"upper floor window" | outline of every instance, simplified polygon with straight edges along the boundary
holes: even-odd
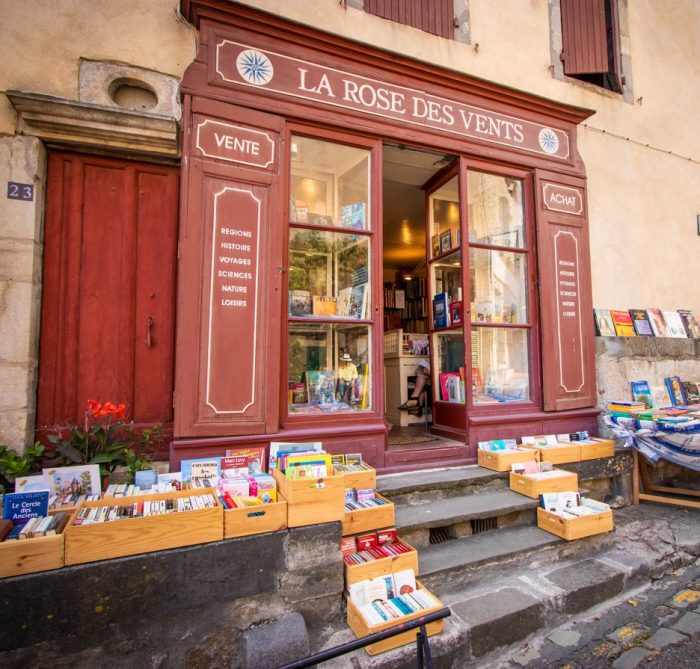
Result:
[[[394,0],[364,0],[363,7],[366,12],[383,18],[414,27],[427,32],[446,38],[453,38],[455,30],[455,11],[454,0],[402,0],[398,2]]]
[[[620,65],[619,24],[617,0],[560,0],[562,32],[562,50],[560,55],[566,75],[594,84],[618,93],[623,91]]]

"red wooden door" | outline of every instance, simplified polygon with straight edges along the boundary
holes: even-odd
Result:
[[[130,418],[139,423],[172,422],[175,272],[178,200],[178,169],[148,164],[58,152],[49,155],[46,202],[43,287],[37,424],[40,428],[82,419],[88,399],[127,403]]]

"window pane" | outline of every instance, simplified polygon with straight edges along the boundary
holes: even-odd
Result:
[[[473,327],[471,332],[472,342],[472,384],[473,400],[475,404],[490,404],[528,400],[530,396],[528,343],[528,334],[526,330],[506,328]]]
[[[294,317],[330,317],[368,319],[371,313],[369,262],[369,240],[368,236],[306,229],[291,229],[290,234],[289,271],[289,316]]]
[[[525,248],[523,200],[523,188],[521,180],[478,172],[468,171],[468,214],[469,238],[471,242],[499,246],[516,247]]]
[[[462,300],[461,252],[455,252],[431,264],[432,295],[436,296],[442,293],[447,293],[450,302]]]
[[[526,254],[471,248],[470,255],[471,289],[472,293],[471,306],[472,320],[476,322],[519,323],[527,323],[528,318],[527,307],[527,292],[526,273],[527,261]]]
[[[288,346],[288,371],[289,415],[347,412],[371,409],[372,404],[372,389],[369,374],[371,327],[345,324],[294,323],[289,325]]]
[[[461,243],[460,236],[459,195],[458,178],[454,177],[439,189],[430,195],[430,223],[431,257],[435,257],[454,249],[459,248]]]
[[[433,344],[435,351],[436,370],[433,375],[433,382],[436,386],[433,396],[440,400],[459,403],[465,403],[464,379],[465,367],[465,353],[463,332],[459,331],[437,333],[433,334]]]
[[[291,156],[290,221],[320,225],[335,225],[359,229],[368,229],[370,212],[369,189],[369,168],[370,154],[367,150],[295,135],[292,139]]]

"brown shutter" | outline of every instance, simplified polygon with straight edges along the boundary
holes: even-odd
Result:
[[[562,59],[564,63],[564,74],[571,75],[597,73],[607,73],[609,68],[608,57],[605,0],[560,0],[561,4],[562,37],[563,45]]]
[[[537,228],[541,320],[543,399],[545,411],[558,411],[596,406],[594,333],[588,231],[585,202],[585,192],[582,181],[539,172],[537,182],[538,219]]]
[[[453,38],[454,32],[454,9],[453,0],[365,0],[364,7],[366,12],[392,21],[411,26],[436,35],[447,38]]]

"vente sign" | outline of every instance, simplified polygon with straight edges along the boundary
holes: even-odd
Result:
[[[216,46],[216,76],[224,82],[365,113],[389,119],[523,150],[540,155],[566,160],[570,158],[569,138],[566,132],[519,118],[501,114],[418,90],[395,85],[266,50],[259,49],[226,39],[220,39]]]

